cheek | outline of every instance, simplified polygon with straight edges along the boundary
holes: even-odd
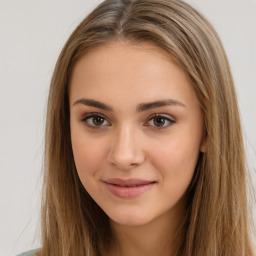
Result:
[[[102,147],[102,142],[100,146],[93,140],[89,138],[85,138],[79,137],[74,136],[72,139],[72,146],[74,157],[74,159],[78,174],[80,178],[81,179],[85,178],[83,177],[95,176],[100,166],[103,162],[104,154],[104,150]]]
[[[161,189],[161,193],[167,198],[166,205],[170,204],[175,205],[182,198],[188,187],[191,182],[195,169],[199,154],[199,149],[192,146],[186,141],[183,139],[178,140],[174,140],[166,146],[160,150],[156,150],[152,151],[152,161],[153,165],[159,176],[160,183]]]
[[[192,178],[197,162],[199,154],[199,143],[193,139],[193,137],[186,136],[177,136],[174,138],[163,144],[163,143],[150,148],[150,153],[153,166],[158,170],[160,175],[164,178],[170,178],[170,181],[174,181],[176,183],[182,182],[183,179],[186,182],[186,180]]]

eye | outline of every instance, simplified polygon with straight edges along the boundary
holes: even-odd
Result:
[[[169,118],[166,117],[162,115],[154,115],[154,116],[150,118],[147,124],[148,125],[153,126],[157,128],[164,128],[169,126],[173,123],[175,122]]]
[[[81,121],[85,123],[85,125],[91,128],[99,128],[103,126],[110,126],[110,123],[101,115],[97,113],[89,113],[84,116]],[[147,123],[147,126],[153,126],[157,128],[164,128],[170,126],[174,121],[162,115],[155,115],[151,117]]]
[[[102,126],[109,126],[110,124],[105,118],[97,113],[90,113],[88,114],[87,114],[83,117],[82,122],[83,122],[89,127],[94,128],[98,128]]]

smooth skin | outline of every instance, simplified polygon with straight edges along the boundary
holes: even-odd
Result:
[[[79,177],[84,187],[95,201],[109,217],[114,231],[115,237],[112,249],[107,255],[134,256],[155,256],[174,255],[178,239],[175,233],[185,214],[185,199],[184,195],[191,181],[196,166],[200,151],[204,152],[206,144],[202,141],[203,127],[203,115],[195,93],[183,70],[177,66],[167,53],[150,42],[146,42],[135,45],[125,41],[116,41],[98,46],[87,53],[77,62],[73,69],[69,87],[71,139],[75,163]],[[115,178],[128,179],[134,178],[156,182],[149,190],[133,198],[120,198],[110,192],[103,180]],[[156,102],[158,104],[146,104]]]

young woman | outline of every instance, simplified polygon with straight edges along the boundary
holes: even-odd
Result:
[[[46,130],[44,187],[42,205],[42,247],[31,255],[115,256],[253,256],[251,233],[253,224],[247,206],[247,172],[239,114],[234,86],[227,58],[217,34],[205,18],[185,2],[174,0],[106,0],[81,22],[69,38],[60,55],[53,74],[49,96]]]

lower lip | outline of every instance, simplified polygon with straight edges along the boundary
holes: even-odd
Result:
[[[140,185],[132,187],[126,187],[115,185],[109,183],[105,183],[109,191],[116,196],[123,199],[127,199],[136,197],[140,195],[149,190],[152,186],[156,184],[157,183],[151,183],[143,185]]]

